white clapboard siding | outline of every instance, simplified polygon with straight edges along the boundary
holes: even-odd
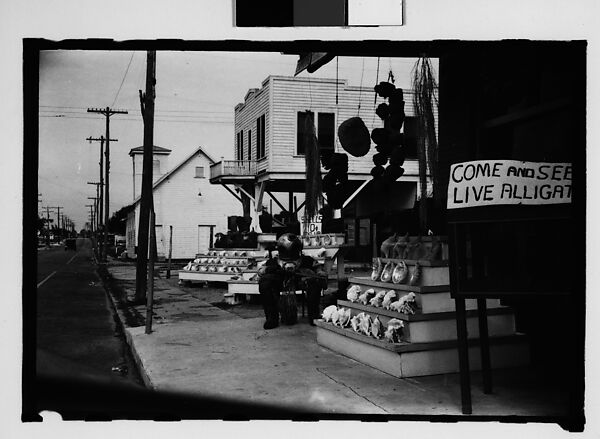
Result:
[[[242,215],[241,203],[225,189],[219,185],[213,185],[209,183],[210,161],[203,153],[197,153],[182,166],[170,175],[153,190],[156,219],[157,233],[162,230],[162,240],[165,245],[161,248],[161,237],[157,235],[157,249],[160,257],[168,254],[169,226],[173,226],[173,243],[172,258],[177,259],[193,258],[198,251],[198,225],[214,225],[214,233],[227,233],[227,217],[231,215]],[[127,225],[129,242],[134,234],[137,241],[137,227],[139,219],[139,201],[135,210],[135,215],[129,215]],[[195,178],[195,169],[199,166],[204,167],[205,178]],[[132,252],[131,245],[128,241],[128,252]]]
[[[265,115],[265,158],[257,162],[257,171],[262,171],[267,170],[270,147],[269,141],[270,125],[270,107],[269,103],[270,93],[270,80],[268,78],[263,81],[261,89],[252,89],[246,94],[244,103],[237,105],[235,109],[235,130],[233,144],[235,160],[235,154],[237,142],[237,133],[243,130],[244,142],[244,160],[257,160],[257,120],[260,116]],[[248,158],[248,132],[251,131],[251,156]]]
[[[256,158],[256,118],[266,113],[266,153],[269,158],[258,163],[258,171],[267,170],[271,172],[305,172],[305,156],[296,155],[297,112],[309,110],[315,112],[330,112],[336,115],[336,127],[350,117],[361,116],[370,132],[373,128],[382,127],[382,122],[375,114],[375,107],[385,101],[379,97],[374,105],[375,94],[371,85],[366,87],[348,86],[346,80],[337,80],[338,103],[336,106],[336,80],[323,78],[270,76],[262,82],[262,89],[251,89],[246,96],[245,103],[236,107],[235,123],[236,131],[244,130],[244,144],[247,149],[247,131],[252,129],[252,159]],[[367,155],[361,158],[349,157],[349,173],[369,173],[373,166],[372,157],[377,151],[373,147]],[[416,177],[418,173],[418,165],[416,160],[406,160],[404,167],[406,176]],[[406,116],[413,116],[413,93],[409,90],[404,90]],[[343,152],[336,133],[336,151]],[[434,115],[437,127],[437,108]]]

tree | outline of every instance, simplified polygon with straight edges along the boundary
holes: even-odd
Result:
[[[109,232],[118,235],[126,235],[126,222],[128,213],[133,209],[133,206],[129,205],[120,209],[114,213],[108,221],[107,227]]]

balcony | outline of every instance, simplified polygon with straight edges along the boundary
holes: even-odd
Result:
[[[218,183],[250,181],[254,180],[256,173],[256,161],[252,160],[223,160],[210,166],[210,181],[214,183]]]

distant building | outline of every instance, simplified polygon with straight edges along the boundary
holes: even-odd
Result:
[[[153,166],[159,175],[153,183],[153,195],[156,218],[156,229],[157,251],[159,257],[168,256],[170,226],[173,226],[173,237],[172,258],[177,259],[193,258],[196,253],[205,252],[214,242],[216,232],[227,232],[227,216],[241,215],[241,204],[225,188],[209,184],[208,172],[214,160],[200,147],[178,165],[166,173],[160,173],[164,168],[171,150],[155,147]],[[136,197],[127,216],[126,246],[128,257],[134,257],[137,244],[137,228],[139,223],[141,179],[136,179],[138,169],[141,169],[142,156],[138,147],[130,151],[135,168],[134,179]]]

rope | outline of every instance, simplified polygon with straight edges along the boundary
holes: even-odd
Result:
[[[378,57],[377,62],[377,67],[376,80],[375,84],[376,86],[379,82],[378,78],[379,78],[380,58],[381,57]],[[374,126],[375,112],[377,100],[377,93],[375,93],[373,109],[374,109],[374,111],[371,126]]]
[[[361,103],[362,93],[363,82],[364,70],[364,56],[362,59],[362,66],[361,77],[359,93],[359,100],[358,107],[357,116],[360,116]]]
[[[124,75],[121,82],[117,92],[114,100],[111,106],[112,107],[114,107],[125,80],[129,70],[135,52],[136,51],[132,52],[129,62]]]

